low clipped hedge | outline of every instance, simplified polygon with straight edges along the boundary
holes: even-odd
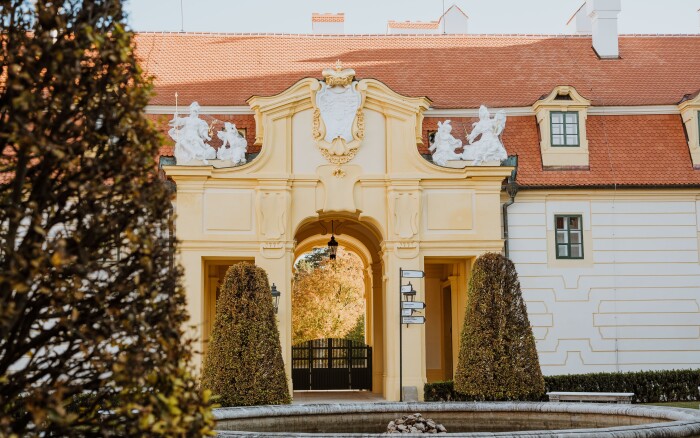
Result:
[[[688,370],[649,371],[616,373],[600,373],[569,375],[551,376],[544,376],[546,391],[589,392],[630,392],[635,394],[634,403],[647,403],[685,401],[700,401],[700,369]],[[468,397],[455,391],[452,381],[427,383],[424,388],[425,401],[473,401]]]

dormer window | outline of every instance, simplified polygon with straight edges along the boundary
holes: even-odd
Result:
[[[552,147],[577,147],[580,145],[579,138],[579,123],[578,112],[571,112],[551,111],[550,113]]]
[[[693,94],[684,96],[679,104],[679,108],[686,132],[688,140],[688,145],[693,167],[700,170],[700,90]]]
[[[540,132],[540,151],[544,168],[569,169],[584,169],[589,167],[589,161],[588,140],[586,134],[586,126],[587,112],[591,102],[579,95],[572,86],[558,86],[547,95],[539,99],[533,106]]]

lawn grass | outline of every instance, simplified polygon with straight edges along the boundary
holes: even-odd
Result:
[[[668,402],[648,403],[644,403],[647,405],[651,405],[667,407],[690,408],[695,409],[699,409],[700,401],[686,401],[684,402]]]

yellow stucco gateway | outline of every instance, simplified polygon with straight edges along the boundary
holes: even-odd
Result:
[[[458,344],[467,296],[467,285],[472,259],[487,251],[502,251],[500,207],[502,182],[513,168],[497,166],[440,167],[425,160],[415,147],[421,140],[423,113],[431,103],[426,97],[402,97],[377,80],[347,81],[347,75],[326,75],[325,84],[310,78],[301,80],[282,93],[271,97],[253,97],[247,102],[255,112],[257,139],[262,148],[258,157],[245,165],[227,168],[211,166],[167,166],[164,171],[177,183],[176,227],[191,319],[205,350],[214,314],[217,283],[230,264],[246,260],[263,267],[282,293],[278,317],[287,375],[291,377],[291,293],[294,260],[314,247],[326,245],[333,220],[338,243],[357,253],[364,262],[367,306],[367,341],[373,348],[373,391],[390,400],[399,400],[399,268],[425,270],[426,278],[412,281],[420,301],[426,301],[426,325],[403,326],[403,386],[415,386],[420,397],[425,381],[450,378],[457,360]],[[324,104],[318,95],[329,87],[354,87],[360,98],[347,141],[324,141],[331,119],[321,117]]]

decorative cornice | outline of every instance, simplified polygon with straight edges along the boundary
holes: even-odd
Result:
[[[424,112],[425,117],[465,117],[474,118],[479,116],[479,108],[461,109],[439,109],[431,108]],[[492,112],[496,112],[500,110],[504,110],[507,116],[531,116],[535,114],[532,110],[532,107],[526,107],[494,108],[488,108]]]
[[[588,112],[589,115],[669,115],[676,115],[681,114],[677,105],[650,105],[648,106],[595,106],[589,107]]]
[[[200,106],[200,114],[240,115],[253,115],[254,111],[247,105],[243,105],[239,106]],[[145,108],[145,114],[165,114],[170,115],[175,113],[176,107],[173,105],[147,105]],[[186,107],[182,106],[178,107],[178,109],[181,113],[186,111]]]
[[[681,114],[678,105],[646,105],[644,106],[591,106],[588,110],[588,115],[676,115]],[[424,112],[425,117],[443,117],[447,118],[464,117],[471,118],[478,117],[478,108],[463,108],[447,109],[431,108]],[[246,105],[234,106],[202,106],[200,113],[205,114],[230,115],[254,115],[255,111]],[[489,108],[493,111],[505,110],[507,116],[534,116],[535,112],[529,107]],[[171,115],[175,113],[175,105],[148,105],[145,109],[146,114],[158,114]],[[179,107],[181,113],[184,107]]]

